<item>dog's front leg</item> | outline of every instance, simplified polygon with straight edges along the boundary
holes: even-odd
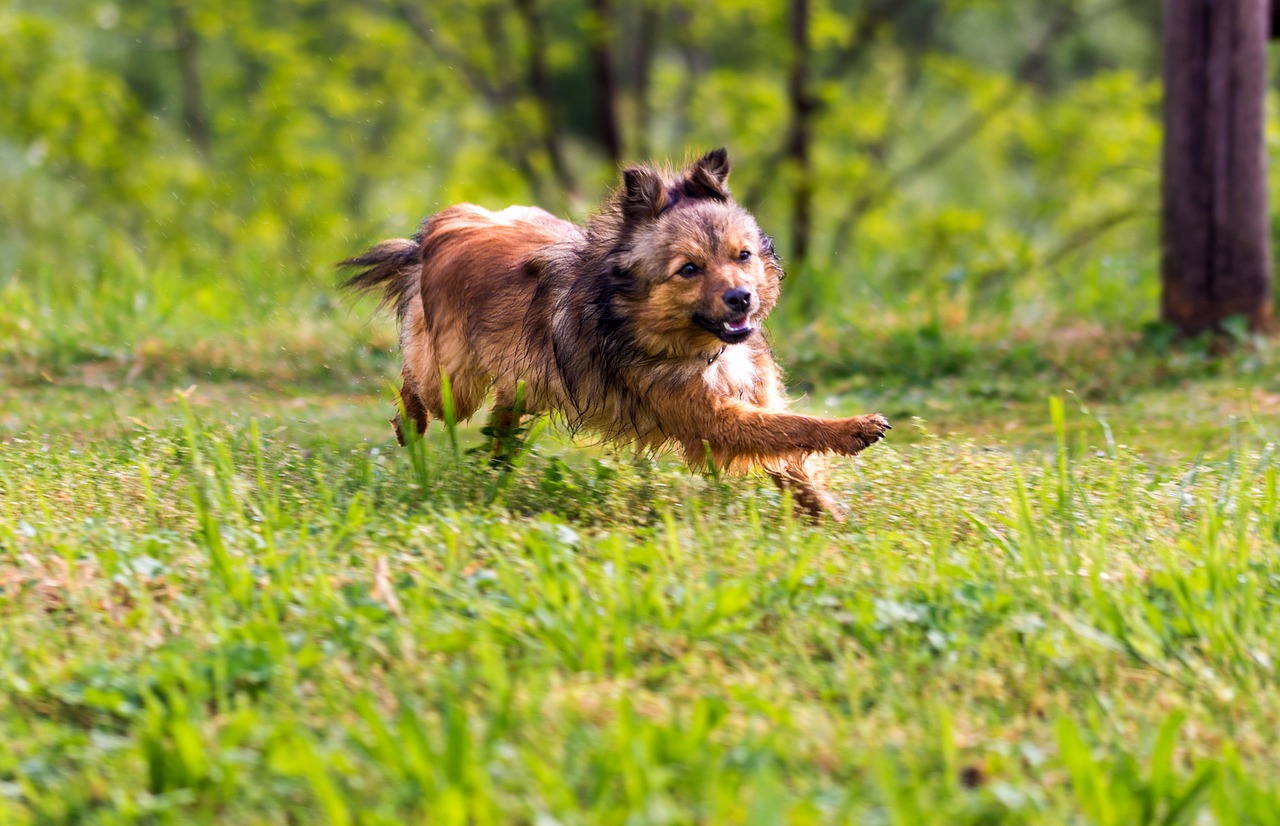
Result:
[[[683,422],[681,437],[687,455],[692,462],[705,453],[704,445],[709,446],[712,460],[719,466],[727,466],[738,459],[766,460],[772,457],[787,457],[811,453],[834,453],[842,455],[854,455],[882,438],[891,427],[885,418],[878,414],[832,419],[768,410],[738,400],[720,399],[714,406],[712,415],[701,421]]]
[[[779,488],[791,492],[796,508],[815,520],[829,518],[836,522],[844,522],[844,511],[806,467],[805,455],[817,453],[855,454],[882,438],[891,427],[884,417],[876,414],[836,419],[828,419],[761,408],[736,400],[717,400],[712,418],[690,423],[693,432],[683,438],[686,457],[694,467],[708,458],[718,467],[729,467],[745,460],[762,463]]]

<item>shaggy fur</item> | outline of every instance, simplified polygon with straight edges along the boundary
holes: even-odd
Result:
[[[760,465],[812,515],[841,513],[810,471],[808,457],[820,453],[855,454],[881,438],[890,425],[878,414],[832,420],[789,413],[779,371],[759,326],[778,301],[782,271],[770,243],[750,214],[733,201],[726,184],[730,168],[725,150],[712,151],[678,174],[641,165],[624,170],[623,184],[583,228],[534,207],[510,207],[495,213],[469,204],[455,205],[426,220],[412,239],[387,240],[341,265],[362,268],[345,286],[381,294],[397,311],[403,360],[402,411],[420,434],[443,411],[441,375],[448,377],[457,419],[468,419],[494,388],[493,433],[511,433],[523,414],[559,413],[572,429],[595,432],[607,440],[655,450],[675,445],[692,466],[737,471]],[[403,421],[392,420],[403,444]],[[524,395],[516,410],[519,383]]]

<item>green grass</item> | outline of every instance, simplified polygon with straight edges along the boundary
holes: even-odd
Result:
[[[1222,360],[1196,344],[1170,349],[1155,331],[1020,325],[905,308],[850,326],[780,327],[777,346],[811,410],[890,414],[892,437],[855,460],[831,460],[831,485],[854,514],[846,526],[801,523],[766,481],[693,477],[669,458],[639,458],[538,431],[508,470],[489,467],[479,424],[433,428],[424,441],[402,451],[389,436],[392,329],[357,308],[298,295],[208,299],[213,315],[178,302],[153,317],[148,291],[183,286],[160,275],[110,281],[82,303],[11,283],[5,324],[26,329],[3,353],[0,411],[0,823],[992,823],[1272,823],[1279,812],[1280,459],[1275,448],[1280,386],[1264,341]]]
[[[336,291],[333,263],[453,202],[535,203],[580,219],[619,175],[590,137],[592,68],[581,4],[531,3],[546,15],[547,74],[559,103],[543,110],[522,90],[537,27],[488,2],[427,11],[447,60],[406,26],[398,3],[190,5],[201,95],[193,98],[176,61],[182,22],[161,4],[15,2],[0,20],[0,528],[0,824],[715,824],[1264,823],[1280,821],[1280,515],[1277,504],[1280,374],[1272,345],[1236,330],[1232,356],[1145,322],[1158,307],[1159,98],[1155,4],[834,3],[813,12],[813,237],[806,267],[787,232],[797,168],[783,158],[787,113],[781,3],[652,3],[657,39],[618,30],[618,46],[651,48],[651,114],[628,71],[620,73],[627,162],[729,144],[737,191],[792,261],[769,333],[805,410],[885,414],[896,424],[890,438],[857,459],[830,462],[831,487],[852,511],[845,526],[800,523],[767,481],[694,477],[672,461],[576,443],[537,425],[509,468],[490,467],[478,424],[433,428],[424,442],[399,450],[386,423],[397,368],[393,325]],[[556,128],[578,193],[567,196],[541,143]],[[1280,107],[1268,107],[1272,188],[1280,187]],[[204,105],[213,147],[202,153],[188,105]],[[493,102],[466,80],[476,71],[496,82]]]

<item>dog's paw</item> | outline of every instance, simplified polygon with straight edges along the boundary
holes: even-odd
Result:
[[[893,428],[886,418],[879,414],[870,414],[851,418],[846,420],[849,426],[852,444],[850,454],[857,453],[885,437],[887,431]]]

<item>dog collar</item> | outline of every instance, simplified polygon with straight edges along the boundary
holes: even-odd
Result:
[[[708,365],[710,365],[717,361],[726,349],[726,346],[722,346],[715,354],[709,357],[707,361]]]

